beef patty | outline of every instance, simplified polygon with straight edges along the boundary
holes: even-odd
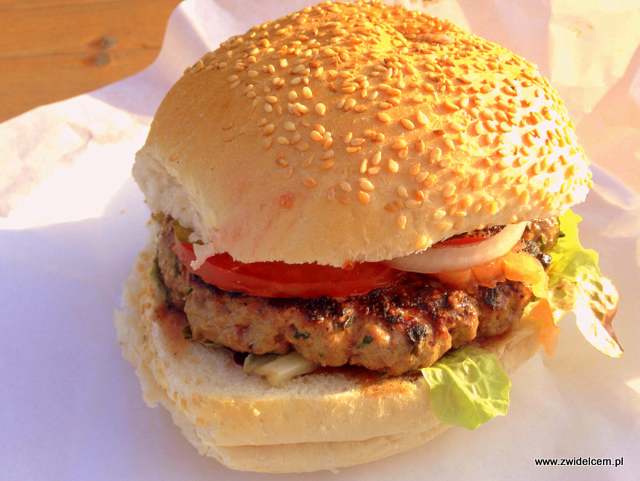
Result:
[[[510,281],[500,283],[494,288],[478,287],[471,291],[451,288],[426,275],[406,273],[393,284],[365,295],[342,298],[274,299],[224,291],[206,283],[183,266],[171,249],[174,241],[173,223],[168,219],[162,225],[158,240],[157,259],[159,279],[166,289],[168,305],[185,312],[193,340],[206,340],[239,352],[284,354],[293,349],[306,358],[324,366],[357,365],[395,375],[431,365],[452,348],[459,347],[477,338],[485,338],[505,333],[521,315],[532,294],[522,283]],[[549,260],[544,251],[557,240],[558,230],[556,220],[546,220],[530,225],[520,245],[547,265]]]

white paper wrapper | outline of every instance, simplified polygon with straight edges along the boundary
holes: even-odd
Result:
[[[0,126],[0,325],[4,334],[0,339],[0,464],[4,480],[276,479],[271,476],[232,472],[197,454],[174,428],[165,411],[145,408],[133,370],[121,358],[112,323],[112,312],[119,303],[122,284],[146,236],[145,221],[149,214],[129,174],[135,151],[143,144],[150,120],[160,100],[185,67],[228,36],[244,31],[251,25],[301,7],[308,2],[186,0],[172,16],[161,55],[152,67],[140,74],[93,93],[34,110]],[[411,8],[424,8],[512,48],[538,64],[566,100],[594,166],[596,189],[579,211],[586,216],[582,231],[584,243],[600,250],[602,268],[619,285],[622,301],[615,328],[627,351],[621,360],[606,359],[583,341],[570,319],[564,320],[557,355],[551,359],[537,357],[514,376],[510,416],[496,419],[474,432],[454,429],[425,447],[403,455],[343,471],[342,478],[355,480],[386,479],[547,479],[624,480],[639,479],[638,436],[640,429],[640,335],[637,320],[640,309],[640,201],[634,191],[640,190],[640,11],[637,0],[597,1],[562,0],[515,2],[500,0],[478,2],[441,0],[433,2],[405,1]],[[535,457],[589,457],[625,458],[622,467],[538,467]],[[331,473],[279,477],[279,479],[335,480]],[[614,172],[622,182],[605,172]]]

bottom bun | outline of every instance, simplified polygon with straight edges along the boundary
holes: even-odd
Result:
[[[312,373],[292,380],[283,387],[272,387],[259,377],[245,374],[227,349],[216,349],[183,339],[181,329],[185,321],[183,315],[166,310],[162,291],[153,274],[154,245],[141,253],[125,287],[125,305],[114,318],[123,356],[133,364],[141,383],[145,401],[151,406],[164,405],[189,441],[204,455],[213,457],[229,468],[249,471],[279,473],[330,470],[369,462],[411,449],[425,443],[447,429],[436,417],[430,406],[428,386],[420,374],[386,378],[349,369]],[[536,330],[519,328],[484,345],[498,356],[507,372],[512,372],[535,353],[539,345]]]

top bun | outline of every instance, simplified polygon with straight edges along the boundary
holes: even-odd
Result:
[[[446,21],[400,7],[364,2],[324,3],[254,27],[242,36],[232,37],[189,68],[164,99],[156,115],[147,142],[137,156],[134,174],[153,210],[167,213],[194,230],[197,238],[243,262],[267,261],[308,262],[340,266],[353,261],[378,261],[411,254],[453,235],[491,225],[555,216],[586,197],[591,181],[587,162],[562,101],[534,65],[502,47],[471,34]]]

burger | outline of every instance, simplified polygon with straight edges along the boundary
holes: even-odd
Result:
[[[587,161],[562,101],[534,65],[504,48],[433,16],[375,2],[323,3],[258,26],[229,39],[188,68],[160,105],[143,148],[137,153],[133,174],[151,210],[151,241],[139,257],[125,289],[125,305],[116,315],[116,325],[124,356],[135,366],[147,403],[163,405],[197,451],[235,469],[268,472],[295,472],[335,469],[379,459],[421,445],[453,425],[472,429],[509,410],[510,373],[542,347],[552,352],[561,314],[573,310],[584,337],[606,355],[622,355],[611,324],[618,300],[615,288],[599,271],[597,254],[579,244],[578,217],[569,207],[584,200],[592,182]]]

